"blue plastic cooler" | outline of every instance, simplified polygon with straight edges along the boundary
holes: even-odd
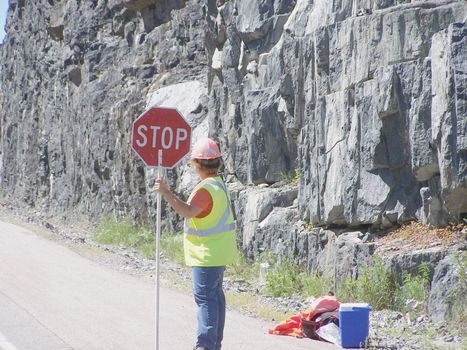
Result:
[[[339,323],[342,347],[347,348],[356,348],[364,346],[369,333],[369,313],[372,309],[367,303],[341,303],[339,310]]]

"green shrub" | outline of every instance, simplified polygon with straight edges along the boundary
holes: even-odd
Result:
[[[132,223],[129,218],[125,217],[119,219],[109,218],[104,218],[98,227],[94,238],[96,242],[104,244],[115,245],[126,247],[134,248],[146,258],[154,258],[155,252],[155,238],[153,232],[146,227]]]
[[[341,285],[337,293],[340,300],[344,302],[365,302],[371,305],[374,310],[391,309],[393,306],[394,297],[397,287],[390,269],[386,268],[381,258],[375,256],[373,259],[373,266],[362,269],[357,279],[349,278]]]
[[[244,256],[244,255],[240,253],[237,262],[229,267],[226,271],[226,276],[231,277],[235,279],[249,280],[253,280],[258,279],[259,275],[259,270],[260,260],[255,261],[251,261]]]
[[[452,259],[456,267],[456,273],[458,278],[458,282],[450,292],[448,296],[448,299],[452,306],[452,322],[453,326],[462,328],[467,321],[467,311],[466,307],[467,303],[467,251],[463,251],[461,252],[457,252],[452,255]]]
[[[308,275],[304,268],[293,263],[289,260],[278,262],[278,256],[270,252],[264,252],[258,260],[258,267],[261,262],[267,262],[272,268],[267,272],[265,280],[265,293],[268,295],[278,297],[290,296],[294,294],[302,294],[306,296],[312,296],[317,297],[325,295],[333,289],[333,277],[321,275],[314,271]],[[260,274],[258,270],[257,275]]]
[[[266,281],[265,290],[266,294],[272,296],[277,297],[290,296],[299,292],[301,288],[300,275],[300,270],[289,261],[285,261],[284,263],[278,265],[266,274]]]
[[[120,219],[110,218],[104,218],[101,222],[97,229],[94,237],[95,241],[102,244],[115,245],[129,248],[133,248],[146,258],[155,259],[155,233],[147,227],[141,225],[137,225],[131,222],[126,216]],[[167,258],[181,265],[184,265],[183,239],[183,235],[179,234],[174,235],[166,233],[161,233],[161,249]]]
[[[175,262],[180,265],[184,265],[185,263],[184,257],[183,238],[183,234],[177,234],[173,235],[171,234],[165,233],[161,235],[161,248],[164,255],[170,260]]]
[[[403,311],[408,311],[406,307],[406,302],[412,300],[419,302],[420,306],[418,307],[418,311],[424,311],[426,308],[428,300],[430,283],[430,266],[426,263],[422,263],[419,267],[419,273],[415,276],[408,274],[403,274],[403,284],[396,291],[395,295],[394,308]]]
[[[308,296],[318,297],[320,296],[327,295],[329,291],[333,291],[333,278],[329,276],[321,275],[314,271],[309,275],[305,275],[301,278],[303,286],[303,295]]]

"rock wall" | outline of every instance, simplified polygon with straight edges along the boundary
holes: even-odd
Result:
[[[206,133],[220,141],[237,214],[239,239],[246,254],[253,258],[266,249],[292,257],[312,270],[336,276],[336,280],[358,275],[358,269],[369,261],[377,246],[367,242],[366,228],[383,229],[414,219],[435,226],[458,221],[467,214],[467,67],[466,3],[461,0],[419,1],[389,0],[99,0],[9,0],[7,35],[0,49],[0,192],[2,199],[20,207],[26,205],[41,215],[70,217],[75,212],[95,219],[105,214],[126,215],[150,223],[154,222],[153,170],[146,169],[130,148],[130,127],[133,120],[149,105],[176,106],[193,126],[195,138]],[[394,258],[388,262],[398,271],[414,271],[422,260],[435,265],[448,255],[437,249]],[[184,164],[169,172],[170,185],[185,196],[197,181],[191,169]],[[439,282],[452,275],[452,264],[446,263],[435,271],[432,306],[448,293]],[[172,230],[180,228],[180,222],[167,210],[165,225]]]
[[[13,0],[9,4],[7,36],[1,48],[1,151],[0,186],[3,196],[53,214],[72,208],[96,216],[112,211],[145,218],[152,203],[147,172],[128,147],[129,127],[133,119],[151,103],[179,105],[188,100],[184,113],[197,130],[195,135],[207,132],[219,140],[226,155],[227,172],[245,184],[274,184],[296,172],[300,174],[297,207],[300,219],[319,226],[390,226],[416,218],[434,226],[457,220],[467,212],[466,67],[466,6],[464,1],[411,2],[391,1],[297,1],[287,0],[237,1],[159,1],[153,0],[45,1],[29,2]],[[185,168],[173,172],[176,182],[184,178]]]
[[[2,103],[0,111],[0,189],[2,195],[20,206],[25,203],[40,212],[51,215],[69,214],[70,210],[94,217],[114,211],[118,216],[129,212],[133,216],[147,221],[152,202],[146,187],[146,171],[129,146],[131,122],[145,109],[147,94],[163,86],[193,80],[205,86],[207,73],[203,14],[201,1],[144,1],[140,0],[126,1],[54,1],[50,0],[34,1],[10,0],[7,21],[7,36],[0,50],[1,63],[0,94]],[[194,118],[205,113],[197,101],[192,110],[184,110],[186,118]]]
[[[210,36],[216,39],[215,44],[208,48],[211,67],[211,106],[209,114],[214,130],[229,152],[228,165],[243,183],[276,183],[285,174],[293,174],[296,168],[300,171],[299,206],[300,217],[314,225],[343,225],[358,226],[370,224],[385,227],[416,218],[436,226],[458,219],[467,211],[466,134],[467,123],[465,90],[466,32],[465,22],[466,4],[461,1],[415,2],[402,5],[400,1],[262,1],[251,2],[219,1],[209,9]]]

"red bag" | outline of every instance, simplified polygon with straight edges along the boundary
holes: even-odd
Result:
[[[311,320],[301,319],[301,331],[304,336],[315,340],[319,340],[326,341],[326,340],[320,337],[316,332],[319,328],[332,322],[339,326],[339,315],[338,311],[333,311],[331,312],[327,312],[319,313],[314,315]]]
[[[340,304],[334,296],[326,296],[315,299],[310,309],[305,312],[292,316],[282,323],[269,330],[269,334],[283,335],[287,335],[301,337],[319,337],[314,339],[322,339],[316,334],[316,330],[323,325],[328,323],[337,321],[338,317],[337,314]],[[335,313],[335,314],[330,315],[327,313]]]

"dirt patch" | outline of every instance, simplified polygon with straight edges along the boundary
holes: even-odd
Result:
[[[390,233],[383,237],[376,238],[374,241],[377,245],[376,253],[380,255],[388,255],[412,252],[416,250],[435,248],[446,249],[451,246],[466,242],[467,234],[467,224],[448,225],[442,228],[430,228],[426,225],[416,222],[411,222]]]

